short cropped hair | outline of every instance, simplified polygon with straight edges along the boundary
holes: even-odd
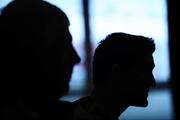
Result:
[[[151,38],[146,37],[138,35],[134,35],[126,33],[111,33],[113,34],[109,34],[105,39],[101,41],[95,51],[93,59],[93,80],[94,86],[98,85],[103,83],[106,78],[106,76],[108,72],[112,67],[114,65],[118,64],[120,68],[123,72],[124,69],[129,69],[130,66],[133,65],[133,61],[135,61],[135,59],[141,59],[141,57],[147,54],[152,54],[155,50],[155,44],[153,39]]]
[[[53,55],[55,55],[55,51],[59,51],[56,48],[57,45],[59,49],[64,46],[65,46],[66,42],[66,33],[69,25],[69,21],[68,18],[64,12],[59,8],[54,5],[42,0],[15,0],[11,2],[7,5],[7,6],[3,8],[1,15],[1,31],[2,33],[1,48],[5,54],[4,58],[6,59],[5,61],[11,68],[16,64],[20,64],[19,67],[22,63],[21,60],[24,61],[29,61],[33,62],[28,58],[36,59],[36,62],[39,55],[40,54],[46,56],[46,59],[43,58],[38,62],[41,63],[41,60],[45,60],[49,58]],[[12,61],[15,61],[20,63],[12,63]],[[26,60],[23,58],[27,57],[27,59]],[[53,48],[54,49],[49,49],[49,48]]]

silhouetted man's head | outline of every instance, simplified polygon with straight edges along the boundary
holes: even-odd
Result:
[[[115,101],[113,102],[120,102],[128,105],[137,106],[147,106],[147,99],[149,88],[155,85],[155,81],[152,72],[153,68],[155,67],[152,55],[155,49],[155,45],[153,40],[149,38],[141,36],[137,36],[124,33],[112,33],[105,38],[105,40],[101,41],[99,45],[95,51],[93,65],[93,80],[96,93],[97,92],[101,92],[99,93],[104,95],[111,98],[108,98]]]
[[[12,2],[5,7],[2,12],[1,17],[3,26],[2,28],[4,36],[3,47],[4,60],[5,62],[4,66],[6,66],[4,70],[15,74],[15,76],[11,76],[12,80],[9,84],[15,83],[17,89],[18,86],[21,91],[28,92],[51,98],[56,98],[60,97],[68,92],[69,86],[69,82],[74,65],[81,61],[72,44],[72,37],[69,31],[69,21],[65,13],[55,6],[44,1],[38,0],[25,0],[23,1],[19,0]]]

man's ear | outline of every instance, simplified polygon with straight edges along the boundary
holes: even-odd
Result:
[[[111,64],[113,65],[109,68],[108,72],[108,76],[107,74],[108,78],[109,79],[111,79],[108,81],[111,81],[115,79],[118,79],[120,75],[120,69],[119,65],[115,63],[116,64]]]
[[[119,69],[119,64],[115,63],[114,63],[111,68],[111,71],[114,72],[118,71]]]
[[[114,63],[111,67],[110,72],[111,76],[120,76],[121,74],[121,69],[122,69],[120,65],[118,63]]]

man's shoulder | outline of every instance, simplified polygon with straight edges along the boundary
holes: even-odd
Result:
[[[76,120],[95,120],[91,118],[93,117],[92,116],[89,112],[87,108],[88,104],[89,106],[90,97],[88,96],[86,97],[84,97],[77,100],[73,102],[74,108],[74,112],[73,119]]]
[[[67,120],[72,120],[73,108],[73,106],[71,102],[65,101],[59,100],[61,101],[55,101],[55,102],[50,104],[47,108],[44,113],[41,113],[44,115],[42,115],[44,119],[49,119],[56,120],[60,119]]]
[[[84,97],[74,101],[74,102],[71,103],[74,105],[81,104],[83,106],[89,103],[90,101],[90,96],[85,96],[87,97]]]

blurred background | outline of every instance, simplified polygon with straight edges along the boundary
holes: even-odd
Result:
[[[106,37],[109,33],[116,32],[126,32],[132,34],[141,35],[149,37],[154,39],[156,44],[156,50],[154,54],[153,53],[156,67],[153,72],[156,79],[157,85],[154,89],[152,89],[148,98],[149,102],[149,106],[145,108],[137,107],[130,107],[119,117],[123,120],[175,120],[175,115],[173,91],[171,84],[172,75],[171,71],[169,43],[169,39],[168,8],[168,4],[167,0],[45,0],[60,8],[66,13],[70,20],[70,30],[73,38],[73,42],[74,46],[77,50],[82,60],[80,64],[76,65],[74,69],[70,84],[70,90],[68,95],[62,98],[69,101],[73,101],[81,97],[86,95],[90,92],[92,88],[91,79],[91,68],[92,56],[96,47],[100,41]],[[12,0],[0,0],[0,10],[10,2]]]

